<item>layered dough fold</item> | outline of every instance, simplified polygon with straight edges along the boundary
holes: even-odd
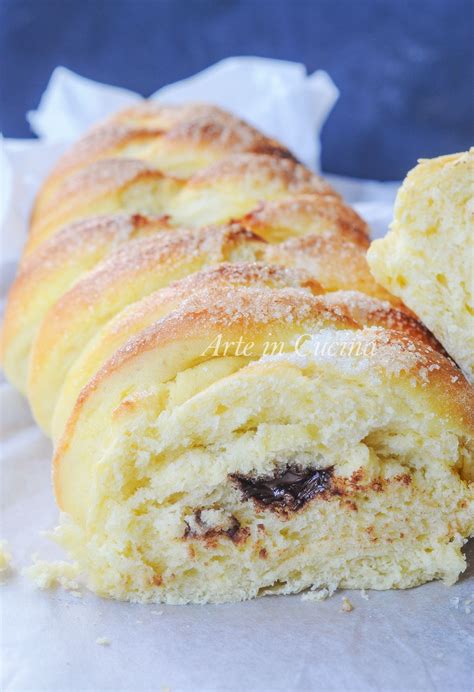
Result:
[[[472,449],[469,386],[445,357],[410,333],[358,325],[343,297],[329,308],[324,296],[311,296],[298,289],[219,289],[197,294],[183,306],[124,344],[81,392],[55,455],[55,488],[60,505],[70,518],[58,531],[58,539],[86,568],[93,588],[104,595],[135,600],[161,600],[172,603],[237,600],[268,592],[290,593],[309,587],[405,588],[438,577],[451,584],[465,567],[460,547],[473,528]]]

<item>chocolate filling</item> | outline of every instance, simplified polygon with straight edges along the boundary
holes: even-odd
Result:
[[[237,483],[245,499],[253,499],[260,504],[271,509],[287,511],[296,511],[300,509],[315,496],[323,492],[329,487],[333,473],[333,466],[326,469],[302,468],[296,465],[288,465],[283,471],[271,476],[263,476],[256,478],[232,474],[231,478]]]
[[[185,526],[186,526],[183,537],[186,538],[194,538],[208,540],[212,540],[221,536],[225,536],[232,540],[233,542],[238,543],[246,533],[237,519],[231,514],[228,528],[220,527],[209,527],[204,524],[201,517],[202,510],[199,509],[194,512],[194,516],[197,527],[202,531],[197,532],[192,529],[187,521],[185,519]]]

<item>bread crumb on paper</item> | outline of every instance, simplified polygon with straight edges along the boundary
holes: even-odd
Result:
[[[95,643],[98,645],[103,646],[110,646],[111,642],[108,638],[104,637],[100,637],[98,638],[97,638]]]
[[[462,609],[465,614],[471,614],[472,610],[472,604],[474,604],[474,594],[469,598],[465,599],[461,602],[461,598],[457,596],[450,598],[450,603],[452,607],[456,610]]]
[[[9,548],[7,541],[3,540],[0,540],[0,576],[3,577],[11,570],[12,555]]]
[[[35,559],[33,564],[23,570],[23,574],[29,578],[35,585],[38,589],[45,590],[60,586],[67,590],[72,592],[76,597],[79,591],[80,586],[77,580],[80,571],[77,563],[71,563],[64,561],[49,562],[45,560]]]
[[[459,607],[460,599],[459,597],[454,597],[450,599],[450,601],[451,605],[456,609],[460,608]]]
[[[330,596],[330,591],[326,588],[322,588],[317,590],[309,590],[302,594],[302,601],[308,601],[317,602],[325,600]]]
[[[341,610],[344,612],[350,612],[354,610],[354,606],[348,598],[344,596],[342,599],[342,603]]]

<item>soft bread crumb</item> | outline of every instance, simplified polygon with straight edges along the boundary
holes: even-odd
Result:
[[[101,637],[96,639],[96,644],[100,645],[101,646],[110,646],[111,642],[108,638],[104,637]]]
[[[355,609],[353,605],[348,598],[344,596],[342,599],[342,603],[341,610],[344,612],[350,612]]]
[[[423,160],[409,173],[398,192],[394,210],[394,218],[388,234],[372,243],[367,255],[370,268],[376,280],[405,303],[431,331],[463,370],[467,378],[474,382],[474,285],[472,281],[472,231],[474,147],[470,151]]]
[[[4,575],[3,574],[7,572],[11,569],[11,565],[12,557],[8,544],[5,540],[0,540],[0,574]]]
[[[467,534],[471,529],[471,498],[461,480],[451,469],[462,453],[442,419],[402,385],[399,377],[377,385],[358,371],[349,373],[354,385],[328,367],[305,371],[271,362],[267,371],[256,364],[211,386],[185,404],[162,414],[153,428],[147,424],[142,438],[139,428],[111,449],[107,474],[100,477],[102,497],[111,502],[119,522],[103,522],[100,502],[93,514],[88,511],[88,530],[98,534],[92,548],[84,529],[65,520],[58,535],[61,544],[84,561],[95,591],[138,601],[195,602],[231,600],[269,593],[301,592],[310,585],[318,587],[342,584],[346,588],[404,588],[440,576],[452,584],[465,563],[460,552],[461,539],[453,535],[453,515]],[[331,430],[335,476],[347,494],[347,505],[339,505],[340,500],[319,497],[307,505],[305,522],[298,511],[287,518],[283,534],[281,520],[272,510],[265,513],[237,495],[226,475],[237,468],[247,474],[246,460],[251,459],[253,477],[258,478],[292,464],[310,468],[322,448],[326,451],[321,463],[328,464],[327,432]],[[265,414],[264,420],[280,420],[280,411],[284,422],[292,412],[291,442],[286,424],[274,444],[270,467],[253,459],[268,459],[269,432],[257,437],[238,433],[238,447],[223,458],[224,444],[230,445],[222,430],[244,430]],[[159,442],[166,449],[182,438],[196,441],[182,464],[180,455],[162,471],[159,484],[155,461]],[[221,527],[206,522],[216,507],[244,520],[254,533],[232,541],[227,523]],[[296,535],[306,558],[293,565],[302,572],[288,585],[289,567],[282,561]],[[120,557],[107,550],[122,540],[125,525],[129,542],[144,551],[132,554],[125,570]],[[131,458],[139,464],[140,482],[131,505],[111,498],[111,488],[135,488],[137,475]],[[309,444],[300,431],[300,419],[308,419],[319,424],[311,429],[311,450],[287,457],[285,450]],[[172,570],[161,570],[160,556],[164,552],[157,540],[176,545]],[[207,471],[222,463],[224,470],[211,479],[220,495],[209,495]],[[276,558],[269,577],[268,560],[253,559],[266,544]],[[188,524],[190,510],[205,509],[203,527],[197,521]],[[420,472],[406,473],[421,458],[420,439],[427,459]],[[212,579],[206,576],[206,563],[218,551]],[[186,564],[193,559],[192,580],[184,567],[178,577],[176,564]],[[135,522],[133,508],[142,506],[146,498],[148,506]],[[343,552],[357,550],[358,560],[345,560]],[[328,536],[344,549],[335,557]],[[177,486],[188,488],[184,498],[172,495]],[[166,497],[172,498],[173,513],[161,504]],[[314,444],[320,429],[326,431],[317,448]],[[188,470],[191,459],[196,473],[191,479]],[[219,375],[216,362],[205,366]],[[362,481],[350,481],[359,470]],[[163,531],[157,536],[156,527],[163,521]],[[192,529],[208,532],[208,540]],[[205,450],[195,444],[206,439]],[[429,538],[433,531],[443,542]],[[147,567],[160,564],[159,573]],[[143,581],[145,567],[151,579]],[[398,508],[387,517],[387,508]],[[467,506],[460,512],[460,498]],[[353,437],[364,441],[354,446]]]
[[[322,588],[317,590],[310,590],[302,594],[302,601],[308,601],[317,602],[325,600],[331,595],[327,588]]]
[[[77,563],[71,563],[64,561],[49,562],[45,560],[35,559],[34,563],[29,567],[24,569],[23,572],[39,589],[46,590],[58,586],[58,585],[72,592],[76,597],[79,592],[79,584],[76,579],[79,574],[79,567]]]

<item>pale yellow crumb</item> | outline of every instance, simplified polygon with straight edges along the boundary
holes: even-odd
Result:
[[[377,281],[409,307],[442,344],[470,381],[474,383],[474,284],[472,280],[472,226],[474,159],[474,147],[468,151],[424,161],[409,172],[397,194],[394,210],[394,217],[388,234],[372,243],[367,256],[371,271]],[[458,380],[454,374],[450,379],[453,384]]]
[[[96,639],[96,644],[103,646],[110,646],[111,643],[109,639],[105,637],[101,637]]]
[[[0,540],[0,574],[5,573],[11,569],[11,565],[12,557],[7,541],[3,540]]]
[[[306,591],[302,595],[302,601],[308,601],[317,602],[325,600],[329,597],[330,593],[327,588],[320,588],[322,589]]]
[[[350,612],[355,609],[353,605],[348,598],[344,596],[342,599],[342,604],[341,608],[343,612]]]
[[[79,574],[79,567],[77,563],[71,563],[63,561],[47,562],[49,561],[36,559],[32,565],[23,570],[23,574],[27,576],[37,587],[43,590],[49,589],[59,585],[72,592],[78,592],[80,586],[76,579]]]
[[[77,598],[81,598],[83,597],[83,593],[81,591],[77,590],[70,590],[70,594],[75,597]]]

